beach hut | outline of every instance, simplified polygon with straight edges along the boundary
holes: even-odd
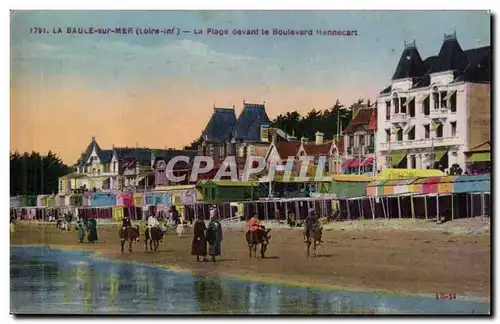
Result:
[[[258,197],[258,182],[247,181],[218,180],[220,181],[207,181],[196,185],[203,193],[206,202],[223,202],[246,201],[253,200]]]
[[[144,204],[143,197],[143,193],[141,192],[137,192],[133,194],[134,205],[137,206],[143,206]]]
[[[47,199],[47,195],[38,195],[37,198],[37,202],[36,206],[39,207],[46,207]]]
[[[35,207],[37,204],[37,196],[35,195],[24,195],[20,197],[20,203],[21,207]]]
[[[46,198],[46,206],[50,208],[54,208],[55,206],[55,195],[48,195]]]
[[[102,207],[115,206],[116,204],[116,196],[114,193],[108,192],[95,192],[91,195],[90,200],[90,206],[93,207]]]
[[[114,206],[112,207],[113,215],[112,220],[116,222],[121,222],[124,216],[124,210],[123,206]]]
[[[66,196],[59,194],[54,196],[54,206],[57,207],[64,207],[66,204]],[[69,197],[68,199],[68,206],[69,204]]]
[[[144,197],[144,202],[146,206],[164,205],[163,206],[171,205],[171,194],[167,192],[146,192]]]
[[[120,206],[127,207],[133,206],[134,205],[134,201],[133,194],[129,193],[118,193],[117,196],[117,200],[116,204]]]
[[[15,197],[10,197],[10,207],[13,208],[17,208],[21,207],[21,203],[20,196],[13,196]]]
[[[359,197],[366,195],[366,187],[373,179],[372,177],[361,175],[331,175],[332,181],[332,191],[335,196],[340,198]]]

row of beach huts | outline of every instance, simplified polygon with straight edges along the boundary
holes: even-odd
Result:
[[[314,182],[302,183],[281,180],[256,182],[223,180],[219,181],[203,180],[195,185],[157,186],[155,190],[131,193],[112,191],[84,192],[85,194],[21,196],[10,198],[11,214],[25,220],[35,219],[40,220],[51,219],[68,212],[84,217],[118,221],[126,215],[136,220],[144,219],[152,212],[166,216],[173,205],[185,219],[191,220],[199,216],[209,218],[209,206],[216,205],[221,218],[247,219],[256,212],[263,219],[295,220],[303,219],[313,207],[320,216],[338,220],[393,218],[450,219],[491,215],[491,179],[489,175],[464,176],[447,176],[432,170],[412,170],[388,169],[379,174],[375,179],[366,176],[350,175],[337,175]]]

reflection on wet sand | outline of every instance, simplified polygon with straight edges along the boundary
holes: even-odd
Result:
[[[111,313],[116,314],[197,314],[201,313],[218,314],[370,314],[399,312],[404,313],[488,313],[490,304],[458,301],[443,301],[438,305],[434,299],[414,296],[396,296],[371,293],[339,292],[297,288],[252,282],[166,271],[134,264],[89,259],[85,254],[38,248],[17,248],[11,256],[11,309],[13,313],[35,313],[56,314],[60,313],[83,314]]]

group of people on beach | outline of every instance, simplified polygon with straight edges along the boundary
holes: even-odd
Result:
[[[97,229],[97,222],[94,218],[88,219],[83,219],[79,218],[77,222],[77,230],[78,242],[80,243],[84,243],[85,233],[86,232],[88,233],[87,238],[87,242],[92,243],[94,243],[98,241]]]
[[[203,261],[207,261],[207,254],[211,256],[212,261],[215,262],[215,257],[221,255],[221,244],[223,239],[222,226],[218,218],[216,206],[212,206],[209,212],[210,216],[210,220],[207,227],[204,221],[203,217],[199,216],[193,226],[193,230],[194,234],[191,249],[191,255],[196,256],[199,262],[202,256]],[[208,254],[207,251],[207,243],[208,245]]]

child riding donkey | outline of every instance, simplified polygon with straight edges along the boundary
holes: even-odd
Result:
[[[313,233],[317,231],[320,231],[320,239],[317,243],[323,243],[322,239],[321,241],[322,228],[318,220],[316,213],[314,209],[310,209],[309,214],[306,218],[304,224],[305,229],[303,233],[304,237],[304,242],[307,242],[309,237],[314,237]]]

